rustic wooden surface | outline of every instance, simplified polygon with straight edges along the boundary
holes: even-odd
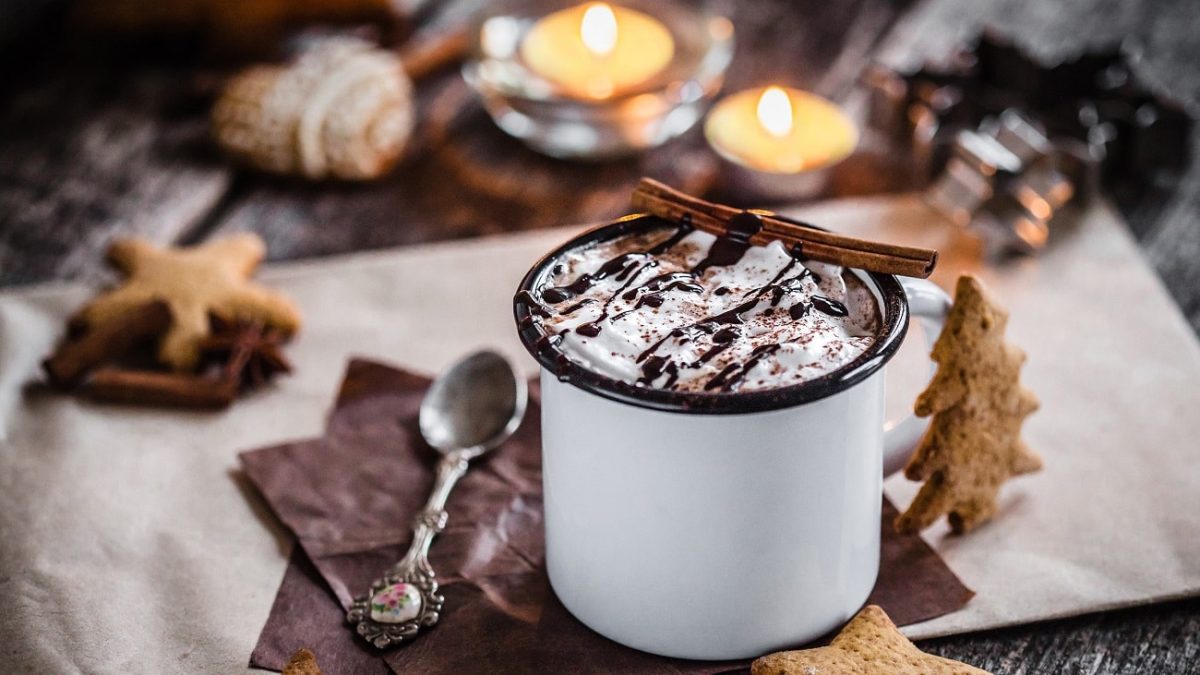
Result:
[[[312,185],[239,171],[223,162],[207,140],[206,109],[225,68],[100,50],[74,40],[51,39],[29,56],[29,44],[0,60],[4,94],[0,102],[0,286],[66,278],[95,278],[104,245],[115,235],[135,232],[164,243],[194,242],[236,230],[256,231],[267,239],[273,259],[285,259],[601,219],[625,211],[630,187],[644,173],[695,191],[720,189],[717,165],[696,132],[640,159],[594,165],[558,162],[535,155],[493,128],[453,73],[423,84],[419,102],[424,122],[405,163],[388,179],[368,185]],[[988,23],[1050,60],[1086,47],[1130,40],[1140,54],[1138,72],[1187,103],[1200,106],[1200,4],[1190,0],[1062,0],[924,0],[920,2],[877,0],[725,3],[739,30],[738,52],[728,80],[731,89],[778,80],[838,97],[846,92],[870,57],[894,64],[937,53]],[[1200,599],[925,642],[924,648],[1001,673],[1200,673]],[[1200,331],[1200,173],[1194,166],[1174,193],[1130,196],[1118,203],[1139,242],[1194,328]],[[0,31],[0,42],[24,30]],[[1200,156],[1200,138],[1193,140],[1194,155]]]

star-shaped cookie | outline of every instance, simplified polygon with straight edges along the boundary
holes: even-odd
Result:
[[[170,309],[171,323],[159,346],[158,359],[176,371],[190,370],[197,365],[202,340],[210,334],[210,313],[230,323],[241,320],[259,321],[288,335],[299,329],[300,313],[285,296],[250,282],[249,277],[265,255],[265,244],[254,234],[239,234],[194,247],[163,249],[141,239],[118,240],[109,249],[108,260],[127,277],[117,288],[100,296],[79,311],[72,322],[87,329],[123,320],[126,313],[149,301],[157,299],[166,302]]]
[[[752,675],[831,675],[847,673],[862,675],[990,675],[986,672],[960,662],[924,653],[903,636],[884,611],[875,604],[863,608],[842,630],[829,646],[812,649],[780,652],[757,659],[752,665]]]

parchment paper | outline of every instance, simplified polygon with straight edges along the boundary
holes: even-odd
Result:
[[[348,355],[363,353],[429,374],[474,347],[496,347],[533,369],[513,334],[510,295],[532,260],[576,231],[563,229],[485,240],[420,247],[275,267],[262,276],[297,299],[308,323],[290,350],[298,372],[223,413],[178,413],[100,406],[26,390],[70,312],[90,294],[78,286],[54,285],[0,294],[0,590],[6,602],[0,620],[7,670],[40,672],[234,672],[244,667],[283,574],[291,548],[251,491],[232,477],[238,450],[319,435]],[[1047,459],[1044,473],[1015,480],[1005,488],[998,520],[964,538],[948,538],[940,526],[925,535],[965,583],[979,594],[963,611],[905,629],[914,638],[966,631],[1197,594],[1200,581],[1200,346],[1112,211],[1097,205],[1073,235],[1062,238],[1048,255],[981,275],[1012,311],[1010,338],[1030,353],[1023,379],[1044,405],[1026,424],[1027,440]],[[912,197],[823,204],[800,213],[832,229],[945,245],[941,276],[952,277],[963,264],[957,239]],[[912,400],[925,370],[901,363],[890,382],[897,401]],[[897,477],[886,488],[897,505],[905,505],[916,487]]]

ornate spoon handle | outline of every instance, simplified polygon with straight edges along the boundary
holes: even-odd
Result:
[[[404,558],[373,583],[367,593],[356,598],[347,613],[347,621],[354,626],[357,633],[379,649],[387,648],[413,638],[424,628],[432,627],[439,619],[445,597],[439,595],[435,574],[428,560],[428,552],[436,535],[444,529],[448,517],[444,507],[456,482],[467,472],[471,449],[447,453],[439,463],[434,487],[424,508],[413,520],[413,540]]]

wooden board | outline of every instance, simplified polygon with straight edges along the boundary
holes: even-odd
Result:
[[[199,94],[192,74],[165,67],[140,67],[125,71],[84,64],[66,71],[51,64],[27,75],[26,86],[12,93],[0,113],[0,284],[16,284],[55,278],[87,277],[97,270],[102,252],[113,235],[138,233],[162,243],[174,242],[208,214],[227,189],[233,172],[219,159],[207,139],[207,97]]]

